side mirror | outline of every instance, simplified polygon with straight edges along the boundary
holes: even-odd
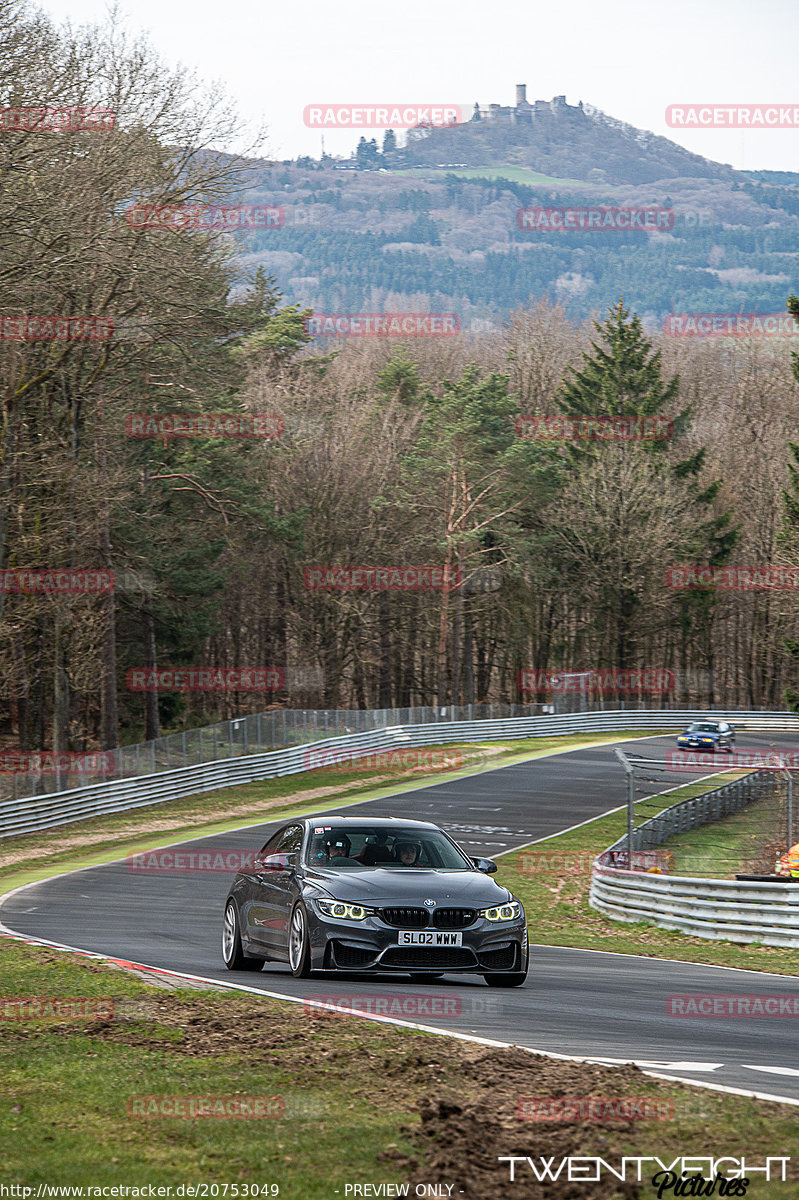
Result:
[[[480,857],[473,857],[472,861],[477,870],[487,874],[493,874],[498,870],[497,865],[493,860]]]
[[[289,870],[293,869],[295,857],[297,856],[293,854],[275,853],[267,856],[257,864],[264,872],[276,872]]]

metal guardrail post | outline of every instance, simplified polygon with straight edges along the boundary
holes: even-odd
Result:
[[[784,758],[781,759],[782,768],[782,772],[787,781],[787,827],[786,831],[787,835],[787,851],[789,852],[793,844],[793,788],[792,773],[790,769],[785,766]]]
[[[634,823],[635,783],[633,766],[623,751],[615,749],[614,754],[623,765],[627,778],[627,854],[628,858],[627,869],[633,870],[633,845]]]

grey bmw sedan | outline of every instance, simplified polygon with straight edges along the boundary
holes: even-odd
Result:
[[[434,824],[389,818],[332,817],[297,819],[281,827],[233,882],[225,903],[222,940],[223,959],[229,970],[260,970],[265,961],[287,962],[296,977],[308,977],[313,971],[404,972],[423,979],[464,972],[482,974],[489,986],[513,987],[525,982],[529,953],[525,914],[521,902],[488,876],[497,870],[493,860],[470,857],[442,830]]]

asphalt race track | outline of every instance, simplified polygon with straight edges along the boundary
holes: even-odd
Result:
[[[426,985],[412,984],[407,976],[293,978],[286,967],[268,965],[262,973],[231,974],[223,968],[220,950],[222,904],[232,877],[228,873],[136,871],[123,860],[31,885],[10,896],[0,907],[0,920],[8,930],[150,965],[296,997],[323,997],[423,1024],[567,1055],[636,1062],[671,1077],[799,1100],[799,1066],[786,1067],[786,1048],[793,1043],[791,1018],[675,1018],[666,1015],[666,997],[680,993],[799,996],[799,978],[576,950],[532,947],[530,974],[524,987],[508,990],[488,988],[480,977],[450,976]],[[624,804],[625,776],[610,747],[595,747],[489,771],[357,805],[365,813],[432,820],[446,828],[470,853],[495,857]],[[277,824],[273,822],[180,844],[181,850],[252,850],[261,847]],[[737,749],[793,748],[791,734],[739,734]],[[673,738],[661,737],[624,744],[657,759],[675,747]],[[683,773],[661,776],[651,793],[684,783],[696,776]]]

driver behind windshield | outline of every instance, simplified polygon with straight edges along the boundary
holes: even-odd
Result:
[[[317,839],[314,852],[317,863],[323,866],[339,858],[349,858],[351,846],[350,839],[344,834],[329,833],[322,839]]]

